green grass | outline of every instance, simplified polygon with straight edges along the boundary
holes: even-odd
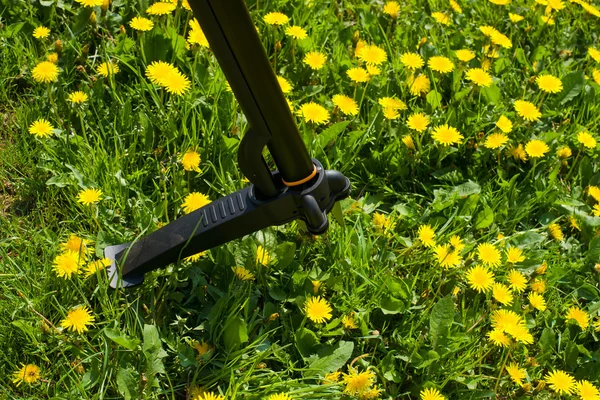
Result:
[[[324,374],[352,367],[373,372],[382,399],[417,398],[424,388],[435,387],[448,399],[559,397],[542,380],[556,368],[593,383],[600,380],[597,320],[600,311],[598,218],[587,187],[600,184],[597,148],[585,149],[575,138],[584,129],[597,136],[600,86],[593,79],[597,64],[587,50],[598,45],[598,19],[573,2],[554,14],[555,25],[542,23],[545,7],[528,0],[501,6],[483,0],[461,1],[462,13],[453,12],[446,1],[401,1],[401,16],[393,21],[376,2],[313,0],[311,8],[299,1],[247,2],[273,64],[277,42],[277,72],[295,87],[287,96],[296,108],[311,100],[331,111],[329,123],[317,126],[296,118],[311,156],[351,178],[352,196],[343,202],[344,227],[333,221],[327,235],[313,238],[297,222],[263,231],[214,249],[195,262],[184,261],[147,275],[141,288],[111,291],[104,271],[90,277],[59,278],[52,265],[70,234],[90,240],[90,258],[101,258],[105,246],[130,241],[182,216],[181,203],[190,190],[205,193],[213,200],[246,186],[237,167],[237,148],[247,124],[210,49],[184,47],[190,13],[180,6],[170,16],[150,17],[156,25],[149,33],[134,32],[127,23],[148,8],[149,1],[113,0],[107,10],[95,6],[96,23],[89,21],[91,9],[74,2],[0,0],[0,322],[0,399],[183,399],[196,385],[230,399],[262,399],[282,391],[295,399],[350,399],[343,383],[323,383]],[[505,307],[489,293],[479,293],[469,287],[465,273],[478,264],[477,245],[490,242],[502,252],[502,264],[492,272],[501,283],[512,268],[504,254],[509,245],[521,248],[526,260],[513,266],[527,276],[528,288]],[[457,68],[444,76],[423,67],[419,71],[431,78],[431,93],[414,97],[409,90],[409,72],[399,60],[408,51],[451,57]],[[493,311],[504,308],[523,316],[534,343],[497,347],[488,340]],[[353,53],[357,38],[384,48],[388,60],[368,83],[352,84],[345,71],[359,64]],[[171,95],[145,78],[145,66],[156,60],[171,62],[191,80],[191,89],[183,96]],[[455,269],[440,268],[432,250],[418,240],[418,228],[426,223],[435,229],[437,243],[445,245],[454,234],[463,238],[462,262]],[[308,31],[308,39],[296,42],[261,19],[270,11],[280,11]],[[96,319],[87,332],[77,333],[61,328],[61,321],[75,306],[88,306]],[[315,324],[303,314],[304,301],[318,293],[332,305],[333,317],[325,324]],[[58,52],[59,80],[45,85],[33,80],[31,70],[51,52]],[[499,48],[497,60],[483,57],[488,40],[478,28],[490,24],[512,40],[512,49]],[[483,144],[502,114],[515,123],[507,145],[494,151]],[[536,161],[515,159],[509,149],[537,138],[546,142],[551,151]],[[495,82],[490,89],[477,88],[463,78],[467,67],[479,67],[485,59]],[[432,139],[432,128],[445,123],[457,128],[465,138],[458,144],[444,147]],[[385,120],[378,98],[395,95],[409,106],[396,120]],[[538,122],[526,122],[515,113],[513,101],[521,99],[533,102],[544,114]],[[531,309],[527,297],[536,278],[546,280],[546,311]],[[360,114],[351,118],[335,110],[330,98],[343,93],[359,102]],[[556,94],[543,94],[533,80],[542,72],[562,78],[564,90]],[[23,364],[40,366],[40,381],[15,385],[13,377]],[[32,122],[43,116],[57,129],[50,138],[37,138],[27,131]],[[329,57],[325,68],[314,72],[301,62],[309,50],[320,50]],[[103,200],[88,208],[76,201],[79,191],[90,186],[103,190]],[[414,112],[426,113],[432,121],[424,133],[412,132],[404,121]],[[201,155],[201,173],[183,171],[180,159],[189,148]],[[527,371],[524,388],[512,382],[502,365],[513,362]],[[572,305],[588,313],[591,324],[584,330],[565,316]],[[109,59],[119,63],[120,72],[108,79],[96,74],[96,67]],[[374,212],[384,213],[395,225],[386,233],[372,224]],[[75,90],[84,90],[91,98],[83,106],[73,106],[66,97]],[[478,56],[466,65],[455,58],[454,51],[463,48],[473,49]],[[263,246],[275,259],[266,267],[256,261],[257,246]],[[430,15],[437,10],[452,16],[450,26],[438,25]],[[49,39],[34,39],[32,29],[43,24],[52,30]],[[244,265],[256,278],[242,282],[231,270]],[[565,234],[561,241],[552,237],[547,226],[556,222]],[[211,350],[199,357],[193,341],[207,343]],[[343,328],[342,317],[353,315],[357,328]],[[569,145],[573,155],[561,160],[555,151]],[[410,151],[401,139],[410,134],[417,148]],[[509,11],[526,17],[519,23],[509,22]]]

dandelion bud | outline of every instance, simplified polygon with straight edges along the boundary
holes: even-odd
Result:
[[[600,264],[598,263],[596,263],[594,268],[597,273],[600,273]]]
[[[571,149],[567,146],[563,146],[557,150],[557,156],[560,158],[565,159],[571,157],[572,153]]]
[[[539,380],[537,385],[535,389],[536,391],[540,391],[544,389],[546,386],[546,385],[545,381],[541,380]]]
[[[55,45],[55,51],[57,52],[61,52],[62,50],[62,41],[60,40],[56,40]]]
[[[545,261],[536,269],[536,273],[539,275],[542,275],[546,273],[547,271],[548,266],[546,261]]]
[[[280,41],[277,41],[275,45],[275,50],[277,51],[281,50],[282,46]]]
[[[126,33],[126,29],[125,29],[124,25],[120,25],[120,31],[123,35],[124,34]]]
[[[358,42],[358,41],[360,38],[360,33],[357,29],[355,32],[354,30],[353,37],[353,42]]]
[[[523,384],[522,388],[525,392],[529,392],[530,391],[532,387],[530,383],[527,383]]]
[[[56,64],[58,59],[58,54],[56,53],[51,53],[46,56],[48,57],[46,57],[49,62]]]
[[[267,364],[265,362],[261,362],[257,365],[257,369],[263,369],[267,368]]]
[[[279,317],[279,314],[278,313],[274,313],[270,315],[268,319],[269,322],[273,322],[275,320]]]
[[[96,24],[97,20],[97,18],[95,12],[92,12],[89,18],[90,23],[95,24]]]
[[[408,149],[413,150],[415,149],[415,147],[413,139],[410,135],[407,135],[402,138],[402,142],[405,144]]]
[[[81,52],[82,50],[82,55],[87,56],[87,55],[89,52],[89,45],[87,44],[83,46]]]
[[[421,38],[417,45],[417,49],[418,49],[427,42],[427,37],[422,37],[424,38]]]
[[[111,0],[103,0],[102,9],[103,15],[105,15],[107,10],[110,5]]]
[[[44,321],[42,321],[41,324],[40,328],[44,334],[48,334],[51,333],[51,329],[49,325]]]

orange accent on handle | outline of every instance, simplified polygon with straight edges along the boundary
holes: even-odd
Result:
[[[317,168],[315,165],[313,171],[310,175],[303,179],[293,182],[286,182],[286,181],[282,179],[282,181],[285,185],[289,187],[296,186],[300,185],[307,182],[313,178],[317,173]]]

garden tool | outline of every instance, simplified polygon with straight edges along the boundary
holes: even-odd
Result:
[[[310,157],[254,25],[244,0],[189,0],[190,6],[250,125],[240,142],[238,153],[239,168],[249,181],[250,185],[183,216],[145,236],[128,243],[105,247],[104,256],[114,261],[108,269],[112,288],[136,286],[142,282],[145,273],[178,262],[184,258],[271,226],[282,225],[297,219],[304,221],[309,232],[315,235],[325,233],[329,226],[327,214],[337,202],[347,197],[350,191],[350,181],[339,171],[325,170],[319,161]],[[266,146],[278,170],[271,171],[262,155]]]

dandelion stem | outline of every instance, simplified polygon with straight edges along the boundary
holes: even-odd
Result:
[[[500,382],[502,376],[508,359],[511,351],[510,347],[508,350],[505,350],[506,354],[503,361],[501,366],[499,375],[498,375],[496,384],[494,390],[495,395],[496,393],[496,399],[498,396],[498,389]]]
[[[577,154],[569,171],[565,179],[565,182],[568,182],[576,166],[576,164],[580,156],[582,148],[580,146]]]

